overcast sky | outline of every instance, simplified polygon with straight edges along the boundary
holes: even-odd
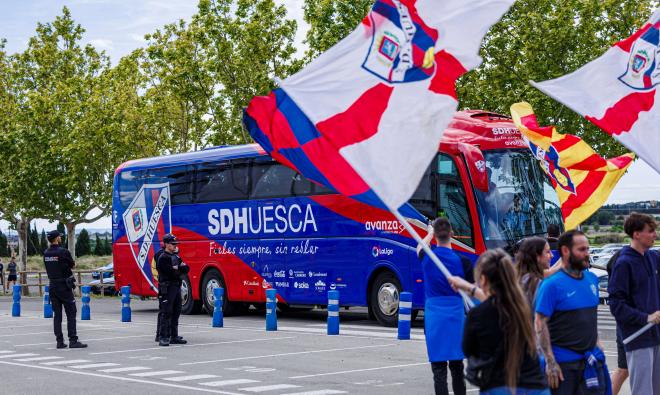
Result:
[[[0,38],[7,38],[7,52],[12,53],[24,50],[28,40],[35,32],[37,22],[50,22],[61,13],[62,7],[66,5],[71,11],[73,19],[87,30],[83,40],[92,44],[98,49],[105,50],[115,64],[123,56],[145,44],[144,35],[152,32],[166,24],[182,19],[189,21],[196,11],[198,0],[51,0],[0,0]],[[660,199],[660,175],[643,162],[637,159],[612,193],[607,203],[617,203],[642,200]],[[306,27],[302,19],[302,0],[274,0],[278,3],[286,5],[290,17],[296,19],[299,25],[296,41],[301,50]],[[110,228],[111,222],[108,217],[94,223],[82,226],[90,228]],[[56,227],[44,221],[38,221],[36,227],[50,229]],[[8,225],[0,220],[0,229],[6,230]]]

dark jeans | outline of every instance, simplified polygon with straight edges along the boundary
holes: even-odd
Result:
[[[599,367],[598,372],[599,387],[594,389],[587,389],[584,377],[584,361],[577,361],[579,362],[561,363],[559,364],[564,378],[564,380],[560,382],[559,388],[551,390],[552,395],[604,395],[606,391],[605,378],[603,374],[603,366],[601,362],[597,363]]]
[[[176,283],[159,283],[159,315],[158,319],[159,323],[159,335],[163,338],[174,338],[178,336],[178,323],[181,312],[181,296],[180,285]]]
[[[451,373],[453,391],[455,395],[466,395],[466,387],[464,377],[464,368],[462,360],[454,360],[456,361],[442,362],[433,362],[431,363],[434,379],[435,395],[448,395],[447,367],[449,364],[449,369]]]
[[[63,306],[67,317],[67,332],[70,343],[78,340],[76,329],[76,306],[73,291],[64,284],[50,284],[50,297],[54,315],[54,332],[57,342],[59,343],[63,342],[62,321],[62,308]]]

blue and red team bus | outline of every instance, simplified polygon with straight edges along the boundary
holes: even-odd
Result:
[[[417,311],[424,307],[423,274],[415,253],[416,243],[389,212],[357,202],[309,181],[293,170],[274,161],[257,144],[206,149],[202,151],[130,161],[121,165],[115,172],[113,196],[113,256],[116,287],[131,285],[132,294],[156,296],[151,263],[165,233],[173,232],[181,241],[180,254],[191,270],[182,287],[182,312],[213,311],[213,289],[220,286],[226,289],[223,311],[227,314],[236,314],[252,305],[261,306],[265,301],[265,289],[276,288],[282,308],[306,308],[327,304],[327,290],[339,290],[341,306],[368,306],[370,315],[384,325],[396,325],[399,293],[406,290],[413,293],[413,308]],[[426,233],[425,218],[448,217],[454,229],[453,249],[473,260],[486,249],[498,247],[509,248],[522,237],[545,234],[549,223],[563,227],[557,196],[544,172],[509,118],[484,111],[464,111],[457,113],[444,135],[437,155],[426,171],[410,203],[422,216],[411,221],[422,235]]]

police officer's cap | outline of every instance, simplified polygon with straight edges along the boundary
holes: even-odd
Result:
[[[57,230],[52,230],[47,233],[47,238],[49,242],[55,241],[54,240],[58,237],[62,236],[64,235]]]
[[[177,238],[173,234],[169,233],[163,237],[163,243],[166,244],[175,244],[173,245],[179,244],[179,242]]]

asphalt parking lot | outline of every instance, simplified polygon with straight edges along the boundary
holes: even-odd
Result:
[[[320,310],[282,314],[278,318],[278,332],[266,332],[264,315],[256,311],[237,317],[225,317],[223,328],[211,328],[211,317],[204,315],[181,316],[180,332],[190,343],[182,346],[159,347],[154,341],[157,308],[155,300],[132,300],[132,323],[121,323],[120,298],[93,299],[91,303],[91,321],[78,321],[78,330],[81,341],[88,343],[90,348],[79,350],[56,350],[51,319],[44,319],[42,301],[38,298],[22,298],[22,317],[11,317],[11,297],[0,297],[0,385],[4,394],[76,393],[137,393],[141,395],[170,393],[269,394],[323,395],[328,394],[433,394],[431,370],[426,358],[422,318],[415,320],[410,341],[397,341],[395,328],[383,328],[368,319],[365,309],[341,310],[341,335],[326,336],[325,312]],[[616,367],[616,347],[614,341],[614,321],[605,305],[599,311],[599,328],[611,371]],[[478,393],[474,387],[468,387],[468,393]]]

